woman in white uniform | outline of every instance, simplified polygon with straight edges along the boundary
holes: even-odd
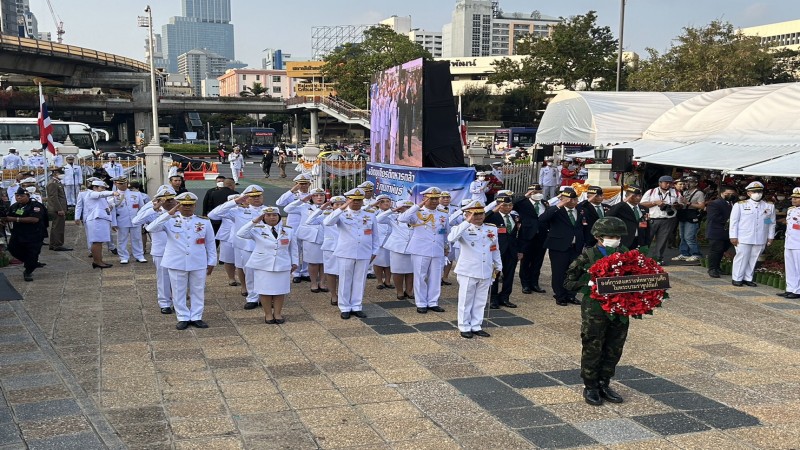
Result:
[[[339,234],[337,225],[330,225],[326,226],[322,224],[324,217],[331,214],[333,210],[342,206],[346,201],[345,196],[334,196],[320,208],[313,211],[306,220],[306,223],[313,225],[322,225],[323,229],[323,242],[321,247],[323,254],[323,270],[326,280],[326,284],[331,294],[330,301],[331,305],[338,305],[338,264],[334,254]]]
[[[311,213],[319,209],[325,202],[325,189],[316,188],[310,190],[309,194],[290,203],[284,208],[287,214],[292,213],[300,213],[300,220],[296,233],[296,237],[302,250],[302,261],[308,264],[308,270],[311,281],[311,292],[316,293],[329,291],[326,285],[323,268],[323,257],[322,246],[324,237],[322,223],[308,225],[307,220]]]
[[[229,286],[241,286],[240,282],[236,280],[235,253],[233,244],[234,234],[232,229],[234,221],[228,217],[223,217],[219,228],[215,237],[219,242],[219,261],[222,262],[229,281]],[[227,201],[235,200],[241,194],[232,194],[227,197]]]
[[[392,289],[396,287],[391,284],[392,276],[390,266],[390,251],[383,246],[391,232],[391,226],[387,223],[378,223],[379,242],[381,243],[381,247],[373,261],[374,274],[377,280],[377,289]],[[392,200],[388,195],[382,194],[375,199],[374,207],[378,209],[377,214],[392,209]]]
[[[410,254],[406,253],[406,249],[411,237],[411,230],[408,224],[398,222],[399,213],[403,212],[415,204],[409,200],[397,202],[397,208],[384,211],[378,214],[376,219],[379,224],[388,224],[391,229],[389,236],[382,246],[389,251],[390,265],[396,291],[397,300],[414,299],[413,290],[413,266]]]
[[[246,265],[254,271],[254,289],[259,296],[265,315],[265,324],[283,324],[285,320],[282,314],[282,310],[286,294],[290,293],[291,277],[291,272],[297,268],[299,260],[298,246],[292,229],[281,225],[281,217],[279,209],[273,206],[268,206],[261,209],[261,214],[253,220],[246,223],[237,233],[238,238],[255,240],[255,247]]]
[[[84,202],[84,207],[87,212],[87,231],[91,245],[91,251],[93,260],[92,267],[103,269],[112,267],[112,264],[105,263],[102,258],[102,244],[111,241],[111,234],[112,222],[115,217],[113,213],[113,207],[107,199],[115,195],[102,180],[94,180],[91,185],[92,190],[87,193]]]

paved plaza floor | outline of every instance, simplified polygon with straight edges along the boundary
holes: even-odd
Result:
[[[81,227],[67,225],[68,242],[77,250],[66,254],[42,250],[46,268],[34,272],[35,282],[25,284],[19,266],[0,270],[26,299],[0,303],[0,448],[268,449],[272,448],[449,449],[606,448],[627,449],[800,448],[800,302],[777,297],[775,288],[735,288],[727,278],[711,280],[700,267],[668,266],[672,281],[671,298],[651,317],[633,322],[615,385],[627,401],[593,408],[582,401],[579,373],[580,341],[580,308],[555,306],[546,272],[541,281],[548,294],[522,295],[517,284],[512,299],[520,308],[491,311],[486,324],[491,338],[462,339],[455,328],[457,285],[443,287],[443,313],[418,314],[410,302],[396,300],[394,291],[378,290],[373,279],[367,282],[367,319],[342,320],[324,293],[312,294],[308,283],[294,285],[285,310],[285,325],[264,325],[262,310],[245,311],[238,287],[230,287],[220,267],[208,280],[204,318],[211,328],[176,331],[174,315],[161,315],[155,300],[155,275],[152,263],[120,265],[108,254],[113,269],[92,270]]]

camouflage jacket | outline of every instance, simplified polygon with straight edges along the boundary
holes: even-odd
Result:
[[[590,277],[588,270],[594,263],[604,257],[596,245],[595,246],[587,248],[572,262],[567,270],[564,286],[567,289],[573,291],[580,291],[588,298],[588,284]],[[608,254],[617,253],[623,253],[629,250],[621,244],[619,248],[613,249],[606,249]]]

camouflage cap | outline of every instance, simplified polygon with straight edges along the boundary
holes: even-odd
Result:
[[[592,227],[591,232],[593,236],[623,236],[627,235],[627,228],[625,222],[616,217],[605,217],[597,220]]]

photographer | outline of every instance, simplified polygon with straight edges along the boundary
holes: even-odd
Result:
[[[677,225],[677,211],[683,207],[684,200],[680,193],[672,187],[673,179],[669,174],[659,178],[657,188],[649,189],[642,198],[640,205],[649,209],[650,227],[650,234],[653,239],[650,249],[649,256],[656,260],[659,264],[664,265],[663,257],[669,240],[672,236]]]
[[[686,188],[682,193],[684,208],[678,211],[677,218],[678,216],[680,239],[680,254],[672,259],[675,261],[685,261],[696,262],[700,260],[702,256],[697,240],[700,224],[705,207],[705,195],[702,191],[698,189],[698,181],[696,177],[689,176],[682,178]]]

